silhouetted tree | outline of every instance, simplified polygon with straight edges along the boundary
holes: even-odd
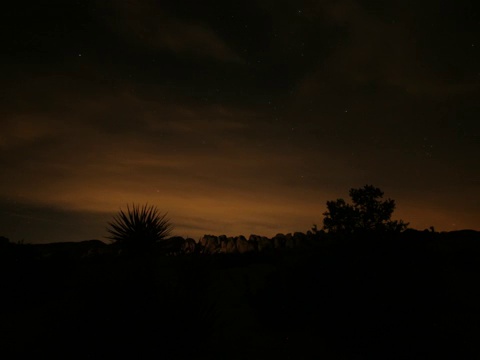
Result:
[[[134,204],[133,203],[131,209],[128,204],[126,213],[122,210],[114,217],[112,222],[108,222],[109,228],[106,230],[112,235],[107,237],[116,243],[137,248],[146,247],[166,238],[170,233],[173,226],[166,217],[167,213],[161,214],[156,207],[147,205],[141,207]]]
[[[344,199],[338,199],[334,201],[327,201],[327,212],[324,213],[323,228],[331,233],[335,233],[348,234],[366,232],[400,232],[406,229],[408,225],[401,220],[395,221],[391,220],[391,216],[395,208],[395,200],[389,199],[382,201],[383,193],[380,189],[370,185],[366,185],[362,188],[356,189],[352,188],[349,193],[352,200],[353,204],[347,204]]]

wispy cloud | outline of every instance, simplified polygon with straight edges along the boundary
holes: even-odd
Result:
[[[170,51],[179,55],[191,55],[223,61],[232,62],[242,62],[242,60],[234,50],[211,28],[207,24],[183,20],[165,12],[160,3],[152,1],[135,2],[119,1],[111,2],[111,7],[115,14],[115,21],[111,21],[112,28],[126,38],[130,38],[136,42],[140,42],[149,47]]]
[[[409,12],[407,7],[392,5],[388,12],[375,11],[356,0],[323,1],[306,7],[305,16],[318,20],[320,19],[331,26],[342,29],[344,35],[336,44],[334,49],[317,69],[314,75],[308,74],[300,88],[306,91],[300,93],[322,92],[322,85],[330,78],[335,78],[337,83],[343,86],[346,95],[360,84],[395,87],[409,94],[417,96],[445,96],[470,93],[479,90],[479,83],[471,78],[458,75],[464,70],[461,66],[454,66],[446,60],[438,60],[438,55],[433,55],[430,45],[427,49],[424,43],[427,37],[424,27],[419,28],[413,13]]]

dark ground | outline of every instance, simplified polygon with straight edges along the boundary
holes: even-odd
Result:
[[[309,359],[420,359],[432,358],[471,359],[480,357],[480,238],[478,232],[437,233],[417,232],[394,239],[322,240],[306,248],[239,255],[198,255],[164,256],[158,251],[132,255],[95,254],[85,257],[77,256],[77,247],[58,249],[47,257],[39,257],[35,246],[4,244],[0,250],[2,295],[1,326],[2,334],[1,351],[9,354],[9,358],[22,356],[76,358],[106,358],[124,356],[128,358]]]

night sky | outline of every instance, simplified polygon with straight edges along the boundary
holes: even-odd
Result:
[[[398,204],[392,218],[402,219],[418,230],[433,226],[437,230],[480,229],[480,2],[476,0],[372,1],[368,0],[282,1],[163,1],[65,0],[59,1],[17,1],[1,7],[0,83],[0,234],[14,241],[43,242],[104,239],[106,223],[126,203],[150,204],[167,213],[175,226],[174,235],[197,238],[203,234],[266,235],[309,230],[314,223],[321,225],[327,199],[348,198],[348,189],[373,183]]]

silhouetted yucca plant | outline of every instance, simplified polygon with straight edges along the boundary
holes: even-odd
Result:
[[[139,206],[132,204],[131,209],[128,204],[126,213],[122,210],[114,217],[112,222],[108,222],[109,228],[106,230],[112,235],[107,237],[119,244],[133,246],[147,246],[164,239],[169,236],[173,226],[166,217],[167,213],[161,214],[156,207],[147,205]]]

